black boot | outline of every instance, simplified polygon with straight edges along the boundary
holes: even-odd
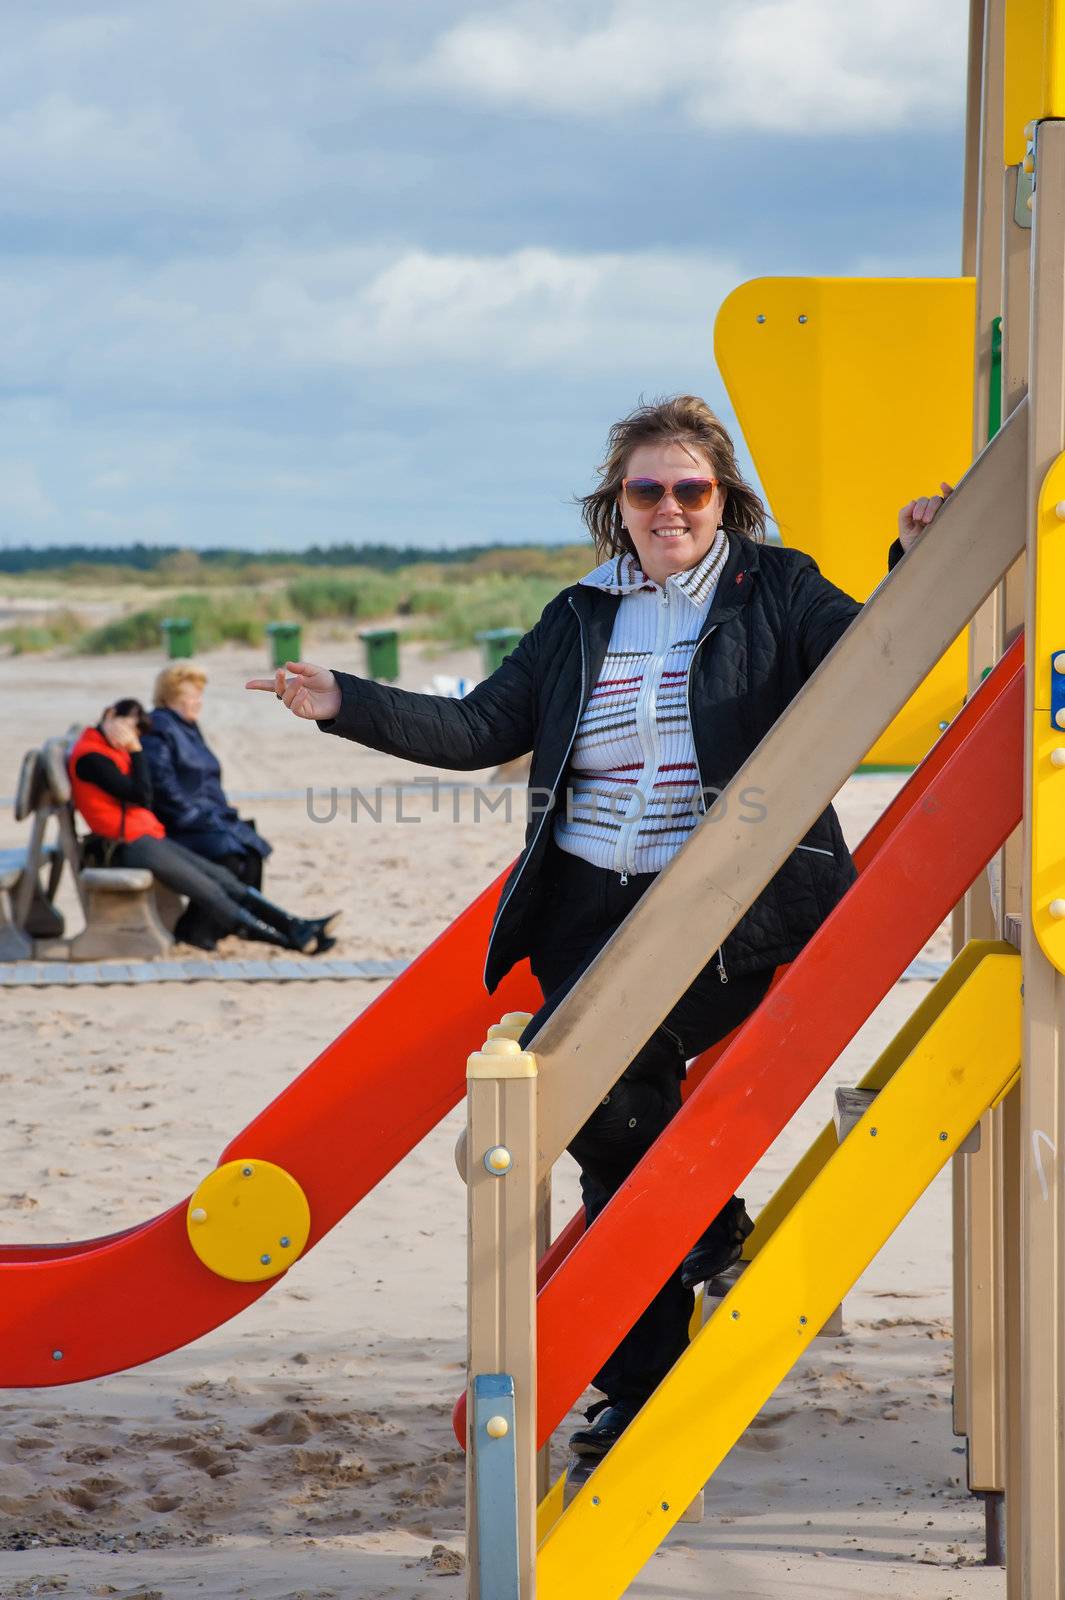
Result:
[[[266,943],[289,951],[303,949],[300,945],[296,944],[284,933],[256,917],[242,907],[236,907],[235,912],[236,926],[231,930],[237,937],[252,941]]]
[[[740,1260],[745,1240],[754,1228],[741,1197],[734,1196],[717,1216],[681,1264],[681,1280],[686,1287],[693,1287],[700,1283],[709,1282]]]
[[[603,1400],[590,1407],[585,1414],[590,1425],[575,1431],[570,1437],[569,1447],[574,1456],[601,1459],[606,1454],[640,1410],[640,1402],[622,1399],[615,1401]]]
[[[318,953],[320,944],[320,931],[315,924],[307,920],[294,917],[268,900],[256,890],[246,887],[241,898],[242,905],[255,917],[280,933],[286,948],[305,954]]]

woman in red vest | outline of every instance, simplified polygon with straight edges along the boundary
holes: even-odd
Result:
[[[153,812],[151,775],[140,740],[150,720],[137,699],[122,699],[106,709],[99,725],[85,729],[68,758],[74,804],[93,833],[87,851],[89,858],[108,866],[144,868],[211,918],[223,932],[310,954],[322,953],[335,943],[326,930],[334,918],[300,919],[280,909],[224,867],[200,857],[166,837],[164,825]],[[197,935],[195,923],[184,934],[180,920],[174,934],[201,948],[215,948]]]

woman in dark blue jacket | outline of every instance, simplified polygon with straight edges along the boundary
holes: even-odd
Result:
[[[143,744],[151,773],[155,811],[166,827],[167,836],[199,856],[226,866],[235,876],[257,890],[261,888],[263,861],[272,851],[251,822],[242,819],[228,801],[222,787],[220,763],[207,744],[198,724],[207,674],[191,663],[178,661],[166,666],[157,677],[154,693],[155,708]]]

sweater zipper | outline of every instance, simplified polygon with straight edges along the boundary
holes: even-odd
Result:
[[[686,684],[686,700],[700,794],[700,804],[705,806],[703,777],[699,757],[698,747],[695,735],[695,727],[691,704],[691,676],[696,656],[702,645],[718,625],[713,624],[698,638],[689,663]],[[717,950],[716,961],[719,979],[722,984],[726,984],[729,980],[722,947]]]
[[[570,595],[567,601],[577,620],[580,646],[581,674],[580,691],[574,725],[559,768],[551,787],[554,798],[560,780],[566,768],[577,734],[584,707],[587,674],[586,661],[585,635],[581,618]],[[554,813],[553,803],[542,815],[524,857],[518,873],[506,894],[500,902],[494,917],[487,948],[483,979],[486,983],[488,965],[493,940],[505,909],[527,867],[547,818]]]
[[[615,868],[619,873],[621,886],[627,885],[629,873],[636,870],[635,853],[640,826],[651,795],[645,793],[647,781],[657,772],[660,747],[657,731],[657,691],[659,677],[669,650],[670,599],[668,589],[663,586],[657,606],[655,647],[638,694],[635,715],[643,762],[638,782],[637,797],[641,802],[634,817],[628,820],[620,830],[615,851]]]

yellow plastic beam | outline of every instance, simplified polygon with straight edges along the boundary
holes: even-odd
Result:
[[[941,479],[954,483],[971,463],[975,279],[764,278],[745,283],[726,298],[715,321],[714,353],[784,542],[809,552],[832,581],[863,602],[882,580],[900,506],[915,496],[938,493]],[[968,652],[962,635],[868,754],[867,763],[908,766],[918,764],[965,701]]]
[[[1021,1054],[1021,963],[1011,947],[994,945],[964,978],[858,1124],[765,1244],[738,1283],[544,1540],[538,1555],[538,1592],[543,1600],[616,1600],[624,1591],[804,1350],[820,1327],[989,1105],[1007,1089],[1019,1069]]]
[[[1054,462],[1043,481],[1037,509],[1034,624],[1028,663],[1033,689],[1031,818],[1032,880],[1031,910],[1037,939],[1045,956],[1059,972],[1065,973],[1065,458],[1063,454]],[[1056,703],[1061,726],[1055,726],[1052,706]]]
[[[1026,148],[1025,128],[1030,122],[1065,116],[1065,5],[1062,0],[1007,0],[1005,18],[1004,57],[1004,165],[1015,165],[1023,160]]]

